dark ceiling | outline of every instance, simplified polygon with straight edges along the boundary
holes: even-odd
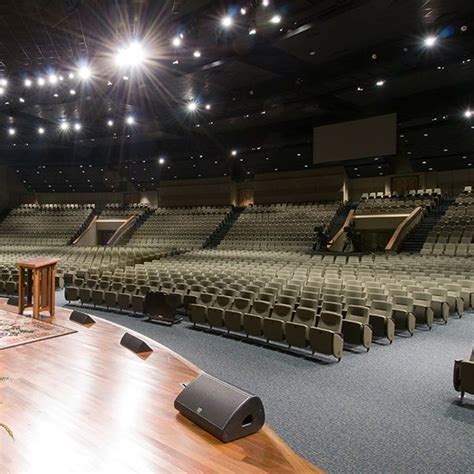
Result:
[[[228,2],[199,0],[164,1],[146,0],[124,1],[92,0],[3,0],[0,4],[0,78],[8,81],[0,98],[0,159],[14,167],[29,190],[81,190],[122,189],[125,185],[140,189],[155,188],[160,179],[231,175],[239,180],[258,172],[312,167],[312,126],[391,112],[398,112],[399,154],[406,157],[415,171],[470,167],[474,151],[471,122],[463,115],[470,105],[474,75],[474,24],[474,1],[462,0],[270,0],[265,8],[262,0]],[[141,41],[147,54],[143,65],[130,70],[117,67],[114,60],[117,49],[134,38]],[[383,157],[347,164],[349,176],[374,176],[393,172],[392,159]],[[77,69],[82,64],[89,64],[92,75],[89,80],[80,80]],[[431,34],[439,38],[435,46],[427,49],[423,40]],[[235,20],[231,28],[223,28],[220,19],[229,14]],[[183,34],[181,47],[172,46],[172,37]],[[69,121],[71,129],[63,133],[59,128],[61,121]],[[192,99],[199,108],[192,113],[187,108]],[[131,126],[124,122],[129,115],[137,122]],[[281,15],[280,23],[270,22],[275,15]],[[74,123],[81,123],[81,131],[72,130]],[[57,83],[49,84],[50,75],[54,73]],[[47,81],[42,87],[37,84],[40,77]],[[238,149],[237,157],[230,154],[231,149]],[[27,79],[32,81],[31,87],[24,86]]]

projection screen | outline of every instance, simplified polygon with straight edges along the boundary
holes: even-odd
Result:
[[[392,155],[396,153],[397,139],[397,114],[392,114],[377,116],[359,120],[318,127],[314,128],[313,141],[313,163],[319,164],[374,157]]]

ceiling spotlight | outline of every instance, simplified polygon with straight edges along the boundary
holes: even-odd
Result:
[[[19,99],[20,104],[21,103],[25,103],[25,98],[24,100],[21,96]]]
[[[76,91],[74,89],[70,89],[69,93],[71,94],[69,95],[76,95]]]
[[[5,89],[2,87],[0,87],[0,95],[3,95],[5,93]]]
[[[172,41],[172,45],[175,47],[180,47],[182,44],[182,40],[179,36],[175,36]]]
[[[48,80],[49,78],[49,83],[52,84],[56,84],[58,81],[58,77],[54,74],[50,74]]]
[[[25,87],[29,87],[28,88],[32,86],[32,81],[29,79],[25,79],[24,83]]]
[[[277,24],[279,24],[280,23],[282,18],[281,17],[280,15],[273,15],[270,20],[270,23]]]
[[[8,130],[8,134],[11,136],[15,135],[16,134],[16,130],[13,128],[9,128]]]
[[[257,32],[255,28],[253,28],[249,30],[249,35],[255,35]]]
[[[231,153],[232,156],[236,156],[238,152],[236,151],[238,150],[232,150]]]
[[[71,72],[71,73],[68,74],[69,79],[73,79],[75,76],[74,77],[74,73]]]
[[[114,124],[113,120],[108,120],[107,122],[107,126],[110,127],[112,127]]]
[[[123,49],[119,49],[116,58],[117,64],[120,66],[136,66],[141,63],[144,59],[144,51],[140,43],[135,41],[133,42],[127,47]]]
[[[135,122],[135,120],[133,116],[128,116],[126,119],[126,124],[131,125],[133,125]]]
[[[39,78],[38,78],[37,82],[38,86],[42,87],[43,86],[45,85],[45,79],[41,77]]]
[[[8,85],[8,81],[5,79],[0,79],[0,86],[6,87]]]
[[[80,131],[82,127],[80,123],[75,123],[73,128],[74,128],[75,131]]]
[[[197,51],[194,51],[193,56],[196,58],[200,58],[201,56],[201,52],[199,50],[195,50]]]
[[[385,80],[380,80],[376,82],[376,86],[379,87],[381,87],[385,85]]]
[[[223,27],[228,28],[232,26],[233,22],[233,21],[232,17],[228,16],[224,16],[226,17],[222,18],[221,23]]]
[[[269,6],[269,0],[262,0],[262,6],[265,7]]]
[[[162,157],[160,157],[159,160],[159,164],[162,165],[165,163],[165,159]]]
[[[210,110],[211,109],[211,105],[210,104],[206,104],[205,108],[206,110]]]
[[[241,8],[240,11],[241,15],[246,15],[247,11],[247,9],[245,8]]]
[[[69,123],[65,121],[63,122],[61,122],[60,126],[60,130],[65,131],[67,131],[69,128]]]
[[[90,68],[86,65],[84,65],[80,67],[78,72],[80,78],[85,80],[90,78],[91,77],[91,73]]]
[[[427,47],[432,47],[436,44],[437,40],[437,37],[435,36],[427,36],[424,41],[424,45]]]
[[[188,103],[187,107],[188,111],[193,112],[195,112],[197,109],[197,103],[193,101],[192,101]]]
[[[466,110],[464,114],[466,118],[471,118],[473,114],[473,112],[469,109],[467,110]]]
[[[45,133],[45,129],[43,127],[39,127],[38,130],[38,134],[43,135]]]

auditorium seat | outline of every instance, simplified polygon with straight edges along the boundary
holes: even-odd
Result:
[[[287,321],[285,324],[285,336],[289,347],[296,347],[303,348],[307,347],[309,338],[309,329],[316,325],[316,310],[310,308],[299,306],[296,311],[292,321]]]
[[[365,306],[349,305],[347,308],[347,312],[346,316],[342,322],[342,332],[344,340],[344,343],[355,345],[363,345],[369,352],[372,339],[372,331],[369,324],[369,308]]]
[[[267,341],[283,342],[285,338],[285,323],[292,320],[292,306],[278,303],[274,305],[270,317],[263,318],[263,334]]]
[[[461,393],[461,403],[465,395],[465,393],[474,394],[474,349],[473,349],[469,360],[456,360],[454,365],[454,369],[453,380],[455,390]]]
[[[377,300],[373,299],[371,303],[369,311],[369,322],[371,326],[374,338],[387,338],[391,345],[393,341],[395,333],[395,324],[392,318],[393,309],[391,303],[384,300]]]
[[[309,331],[309,343],[313,354],[316,352],[327,355],[335,356],[339,363],[342,357],[343,347],[343,338],[341,333],[342,327],[342,315],[325,311],[320,314],[316,327],[311,327]]]

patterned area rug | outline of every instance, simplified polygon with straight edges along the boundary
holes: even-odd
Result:
[[[76,331],[60,326],[52,324],[29,317],[16,314],[2,310],[0,310],[0,350],[21,345],[70,334]]]

